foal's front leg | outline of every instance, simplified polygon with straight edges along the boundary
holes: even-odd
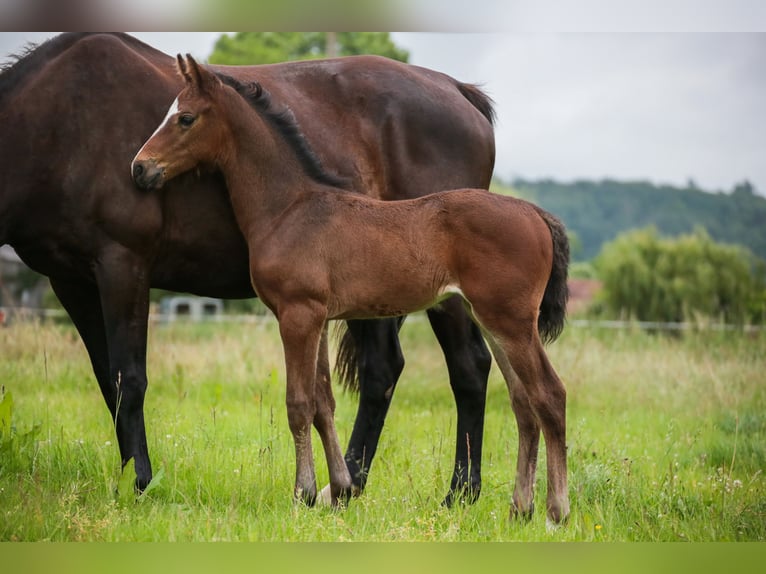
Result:
[[[315,504],[317,491],[311,440],[311,427],[316,415],[315,383],[319,345],[325,321],[326,312],[321,305],[302,303],[280,309],[278,315],[280,332],[284,349],[287,385],[286,398],[289,426],[294,439],[296,456],[296,473],[294,493],[295,498],[310,506]]]

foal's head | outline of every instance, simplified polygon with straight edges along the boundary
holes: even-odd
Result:
[[[199,165],[216,166],[229,141],[227,123],[221,120],[222,111],[219,102],[226,87],[216,75],[199,66],[189,54],[184,58],[179,54],[177,58],[177,67],[186,84],[168,111],[166,117],[154,133],[138,152],[131,165],[133,179],[143,189],[158,189],[168,180]]]

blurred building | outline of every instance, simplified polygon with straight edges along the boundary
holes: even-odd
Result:
[[[160,302],[159,313],[159,321],[170,323],[181,320],[194,321],[217,320],[223,313],[224,308],[222,299],[204,297],[179,295],[179,296],[164,297]]]
[[[33,271],[26,266],[10,245],[2,245],[0,249],[0,307],[9,308],[16,308],[20,307],[37,309],[42,307],[44,297],[49,288],[49,282],[46,277]]]

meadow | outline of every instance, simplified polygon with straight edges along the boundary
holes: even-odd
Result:
[[[0,329],[0,377],[11,427],[4,430],[0,444],[0,541],[766,541],[766,333],[703,331],[671,335],[624,329],[569,325],[548,352],[567,387],[571,516],[566,526],[548,530],[545,519],[545,456],[541,448],[535,515],[530,522],[511,521],[508,516],[516,458],[516,430],[505,385],[494,365],[489,383],[483,463],[483,489],[478,503],[447,509],[439,505],[450,483],[455,429],[454,405],[441,352],[423,316],[407,320],[400,336],[407,363],[394,399],[365,493],[341,510],[302,507],[291,500],[295,457],[284,405],[284,364],[275,322],[151,325],[148,363],[150,383],[145,409],[155,480],[140,498],[120,485],[119,456],[112,427],[83,346],[73,328],[64,324],[19,323]],[[344,448],[356,413],[356,397],[336,387],[338,429]],[[328,478],[319,440],[315,436],[315,458],[321,488]]]

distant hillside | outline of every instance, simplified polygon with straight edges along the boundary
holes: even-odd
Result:
[[[629,229],[655,226],[661,233],[672,236],[691,231],[697,226],[703,226],[715,241],[744,245],[760,257],[766,259],[766,198],[756,195],[748,182],[739,185],[730,193],[710,193],[695,187],[681,188],[666,186],[656,186],[647,182],[623,182],[610,180],[561,183],[550,180],[531,181],[516,179],[510,184],[495,181],[493,189],[499,192],[506,192],[530,200],[560,217],[570,230],[574,231],[582,246],[573,253],[573,260],[588,260],[597,255],[604,243],[612,240],[620,233]]]

